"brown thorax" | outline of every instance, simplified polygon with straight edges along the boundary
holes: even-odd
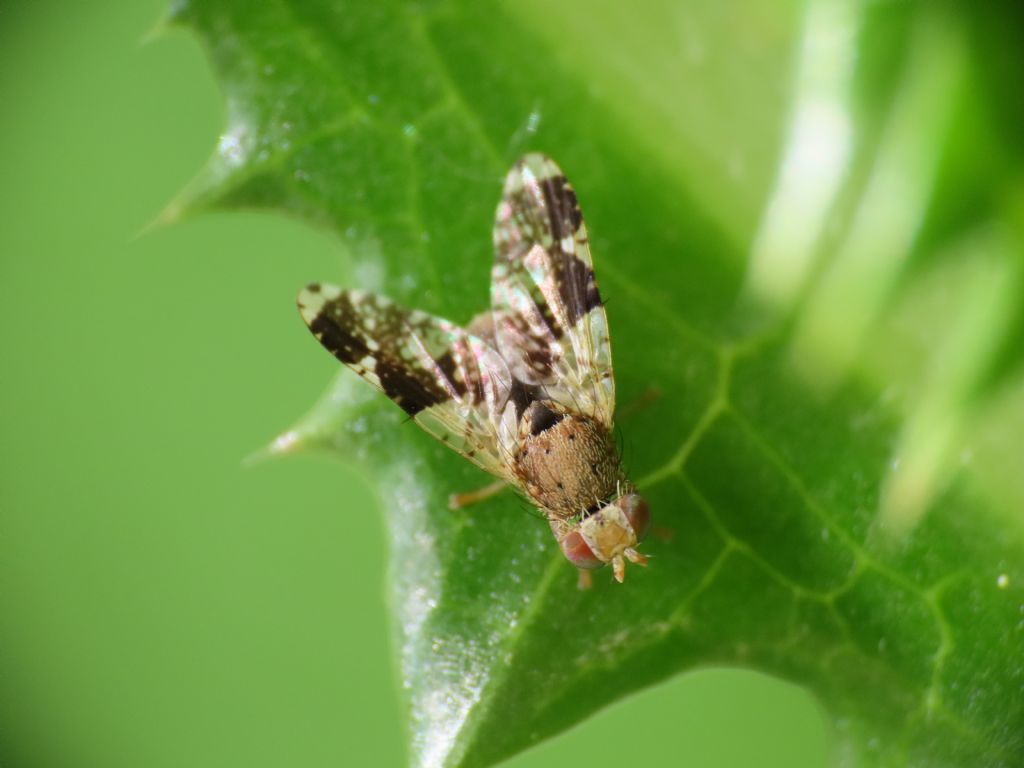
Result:
[[[595,421],[569,412],[552,401],[534,401],[524,412],[520,421],[520,449],[514,460],[514,467],[527,493],[536,504],[556,517],[566,518],[582,514],[608,501],[625,481],[616,446],[608,429]]]

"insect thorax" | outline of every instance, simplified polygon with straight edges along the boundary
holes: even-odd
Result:
[[[515,458],[515,469],[522,482],[522,486],[537,505],[559,517],[568,517],[591,510],[615,496],[618,488],[624,481],[618,452],[609,430],[591,419],[562,410],[554,403],[539,401],[531,404],[522,415],[520,423],[520,448]]]

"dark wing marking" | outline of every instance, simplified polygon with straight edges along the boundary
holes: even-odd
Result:
[[[513,383],[505,362],[491,346],[456,325],[422,312],[405,309],[378,295],[359,291],[344,291],[332,285],[312,284],[299,294],[298,307],[311,331],[327,350],[370,383],[383,391],[426,431],[489,472],[507,479],[510,474],[497,435],[497,426]]]
[[[509,172],[497,211],[494,232],[496,258],[492,273],[492,303],[496,344],[515,378],[543,388],[548,394],[610,426],[614,410],[614,380],[606,316],[595,278],[585,225],[574,191],[557,165],[544,155],[534,154],[524,156]]]

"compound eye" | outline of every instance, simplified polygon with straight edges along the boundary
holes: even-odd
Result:
[[[601,567],[604,563],[595,555],[578,530],[573,530],[560,540],[560,546],[565,557],[576,567],[587,569],[593,569]]]
[[[626,501],[623,505],[625,513],[635,533],[638,542],[643,540],[649,531],[650,525],[650,517],[649,506],[644,498],[636,494],[632,494],[627,497]]]

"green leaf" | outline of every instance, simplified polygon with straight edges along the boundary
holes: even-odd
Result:
[[[652,563],[615,586],[605,572],[583,593],[544,526],[510,493],[460,514],[447,511],[446,495],[485,484],[488,478],[405,422],[391,404],[343,370],[320,403],[273,447],[276,452],[311,446],[332,451],[370,472],[391,530],[395,636],[415,766],[488,766],[549,737],[630,692],[698,666],[724,663],[762,670],[808,687],[830,714],[840,763],[863,765],[1011,766],[1024,761],[1024,478],[1020,435],[1024,429],[1024,165],[1018,140],[1024,125],[1015,73],[1024,70],[1011,7],[837,2],[716,4],[661,2],[598,9],[589,3],[374,3],[209,1],[177,4],[169,20],[193,29],[205,43],[227,98],[227,126],[209,165],[167,214],[252,206],[291,214],[335,231],[347,247],[345,270],[326,263],[321,278],[389,294],[400,301],[465,323],[486,305],[492,217],[505,170],[524,151],[545,151],[567,170],[582,204],[612,328],[625,456],[664,533],[644,544]]]

